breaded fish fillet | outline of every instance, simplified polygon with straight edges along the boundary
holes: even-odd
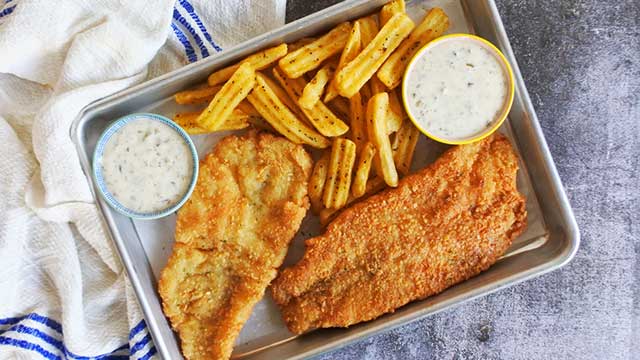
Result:
[[[307,184],[313,162],[302,146],[271,134],[251,132],[243,136],[229,136],[221,140],[212,152],[201,161],[197,185],[191,197],[178,213],[176,228],[176,244],[159,282],[159,292],[162,298],[164,311],[180,336],[183,355],[188,359],[225,359],[230,357],[235,340],[251,313],[253,307],[263,296],[265,289],[273,279],[286,254],[289,243],[297,231],[308,209]]]
[[[455,284],[478,274],[494,264],[526,226],[526,213],[524,197],[516,190],[517,159],[508,140],[501,135],[476,143],[452,148],[431,165],[401,180],[397,188],[384,191],[348,208],[331,223],[324,234],[306,241],[306,253],[299,263],[282,271],[272,285],[273,297],[281,308],[286,325],[293,333],[302,333],[316,328],[333,327],[344,327],[376,318],[410,302],[436,294]]]

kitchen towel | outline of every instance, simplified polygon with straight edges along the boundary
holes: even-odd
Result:
[[[70,126],[82,108],[95,100],[190,63],[211,56],[237,43],[284,24],[286,0],[127,0],[62,1],[34,0],[0,0],[0,358],[37,359],[152,358],[156,351],[123,268],[106,233],[78,160],[69,132]]]

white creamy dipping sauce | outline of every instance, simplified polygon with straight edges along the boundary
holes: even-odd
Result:
[[[443,40],[426,49],[415,60],[407,75],[408,80],[405,90],[406,103],[414,119],[429,133],[439,138],[451,140],[463,140],[478,135],[492,127],[499,118],[505,106],[509,88],[507,73],[495,54],[478,41],[460,37]]]
[[[168,125],[159,121],[144,118],[131,121],[115,132],[106,143],[101,162],[103,179],[107,189],[119,203],[131,210],[141,213],[150,213],[160,211],[168,208],[179,202],[188,190],[193,174],[193,160],[190,148],[180,134]]]

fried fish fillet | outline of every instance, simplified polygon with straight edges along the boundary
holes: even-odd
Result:
[[[225,359],[230,357],[235,340],[251,313],[253,307],[263,296],[265,289],[273,279],[286,254],[289,243],[297,231],[308,209],[307,184],[313,162],[302,146],[271,134],[251,132],[243,136],[229,136],[221,140],[214,150],[201,161],[197,185],[191,197],[178,213],[176,228],[176,243],[167,265],[162,272],[159,287],[165,313],[180,336],[183,355],[188,359]]]
[[[347,209],[330,224],[324,234],[306,241],[306,253],[299,263],[282,271],[272,285],[273,297],[280,307],[287,326],[293,333],[302,333],[316,328],[333,327],[344,327],[376,318],[414,300],[425,298],[478,274],[494,264],[526,226],[525,200],[516,188],[517,159],[508,140],[500,135],[475,143],[452,148],[431,165],[401,181],[398,187],[373,196]]]

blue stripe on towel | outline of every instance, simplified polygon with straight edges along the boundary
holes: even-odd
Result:
[[[205,38],[218,53],[223,49],[215,43],[212,38],[205,26],[202,22],[200,18],[197,14],[192,4],[187,0],[179,0],[180,5],[187,11],[189,15],[195,22],[199,29],[203,34]]]
[[[203,58],[209,56],[209,53],[206,47],[201,38],[194,29],[189,23],[179,12],[175,7],[173,13],[173,18],[186,29],[195,41],[201,52]]]
[[[0,18],[1,18],[10,14],[13,12],[17,5],[16,3],[15,5],[11,6],[0,11]]]
[[[35,328],[27,326],[21,324],[17,324],[6,331],[8,332],[15,332],[24,334],[28,334],[38,338],[60,350],[62,352],[66,352],[63,342],[51,336],[50,335]]]
[[[131,346],[130,354],[132,355],[143,348],[147,344],[151,341],[151,337],[150,334],[148,334],[144,337],[132,347]]]
[[[144,319],[142,319],[130,332],[129,336],[129,340],[132,340],[134,336],[138,334],[141,331],[146,328],[146,323]]]
[[[30,320],[44,325],[62,335],[62,325],[54,320],[36,313],[31,313],[20,317],[0,318],[0,326],[10,325],[11,327],[5,330],[0,330],[0,346],[5,345],[24,349],[39,353],[43,358],[54,360],[60,359],[93,360],[122,360],[130,358],[126,355],[117,354],[115,353],[130,349],[129,343],[127,343],[108,353],[89,357],[77,355],[69,351],[65,346],[63,342],[48,334],[40,329],[22,324],[23,321]],[[157,351],[151,342],[150,333],[145,336],[132,346],[129,355],[133,355],[136,352],[144,348],[147,344],[151,343],[151,347],[149,351],[139,359],[147,360],[154,355]],[[129,336],[130,341],[138,334],[142,332],[146,329],[146,323],[143,318],[135,327],[131,329]],[[34,337],[31,341],[16,339],[8,337],[8,332],[15,332],[20,334],[24,334]],[[55,354],[40,345],[47,344],[56,348],[62,356]]]
[[[139,358],[139,360],[146,360],[150,359],[153,355],[155,355],[157,351],[155,347],[152,347],[146,354]]]
[[[4,318],[0,318],[0,325],[13,325],[23,320],[30,320],[41,323],[45,325],[59,333],[62,334],[62,325],[56,321],[45,316],[40,315],[36,313],[31,313],[24,316],[18,317]]]
[[[117,352],[128,348],[128,343],[106,354],[91,356],[81,356],[73,353],[66,348],[63,342],[51,336],[50,335],[35,328],[23,325],[18,323],[5,332],[13,332],[30,335],[56,348],[60,352],[64,354],[66,358],[81,360],[92,360],[111,359],[114,355],[113,354]],[[29,342],[25,340],[28,344],[40,346]]]
[[[40,346],[23,340],[19,340],[5,337],[0,335],[0,345],[8,345],[16,347],[33,351],[38,353],[47,359],[54,360],[62,360],[62,358],[46,350]]]
[[[197,57],[192,46],[191,45],[188,39],[185,35],[176,25],[172,23],[171,26],[175,34],[178,39],[182,44],[185,50],[185,53],[189,61],[189,62],[193,62],[197,61]]]

